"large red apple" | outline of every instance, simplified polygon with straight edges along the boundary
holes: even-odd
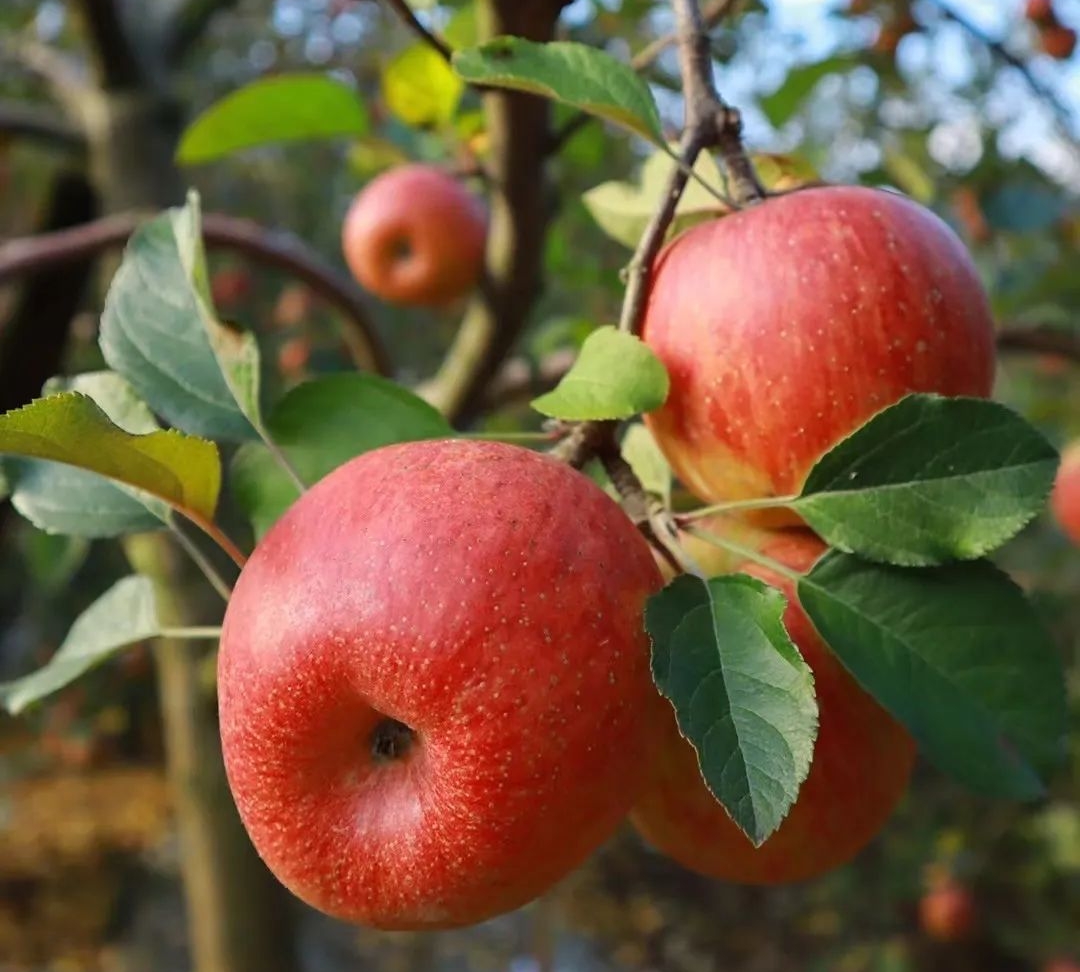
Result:
[[[756,849],[703,783],[694,749],[680,734],[673,714],[669,710],[663,753],[657,760],[652,781],[630,817],[647,841],[686,867],[712,877],[747,884],[777,884],[807,879],[824,873],[850,860],[881,830],[907,788],[916,750],[909,734],[857,684],[821,640],[795,599],[791,582],[762,566],[746,565],[744,571],[779,588],[790,598],[783,623],[813,672],[819,710],[819,729],[810,770],[793,807],[777,831]],[[761,547],[764,554],[795,570],[806,571],[824,550],[823,543],[807,531],[788,531]]]
[[[221,736],[230,785],[252,841],[271,869],[297,896],[331,915],[383,928],[438,928],[474,923],[527,903],[576,866],[616,829],[642,788],[661,702],[651,680],[642,605],[661,582],[648,546],[620,508],[587,478],[550,458],[511,445],[439,440],[391,446],[364,455],[339,468],[306,493],[266,535],[243,570],[226,613],[219,662]]]
[[[452,175],[434,166],[414,164],[393,169],[372,180],[356,197],[343,221],[342,242],[346,262],[359,283],[373,294],[387,302],[406,305],[440,306],[459,298],[476,286],[482,273],[486,232],[486,213],[481,203]]]
[[[1061,453],[1061,460],[1050,498],[1051,511],[1061,530],[1076,544],[1080,545],[1080,440],[1068,445]]]
[[[666,404],[645,419],[680,479],[702,499],[714,502],[797,493],[816,459],[875,413],[911,392],[987,396],[994,377],[994,334],[987,299],[968,254],[954,233],[932,213],[897,193],[855,187],[819,187],[795,191],[686,231],[666,248],[655,267],[643,325],[643,337],[668,368],[672,385]]]

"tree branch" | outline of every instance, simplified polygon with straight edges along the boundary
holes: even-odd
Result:
[[[640,73],[649,69],[665,51],[676,44],[678,40],[678,33],[673,31],[652,41],[635,54],[629,63],[633,70]],[[711,0],[702,11],[701,15],[704,29],[708,31],[716,27],[729,15],[735,12],[741,0]],[[568,119],[554,135],[549,151],[555,154],[581,129],[591,121],[595,120],[595,116],[582,112]]]
[[[47,84],[53,96],[71,117],[78,119],[83,117],[87,104],[94,99],[95,93],[87,87],[85,73],[77,60],[70,56],[24,35],[11,37],[0,36],[0,53],[42,80]]]
[[[86,140],[82,132],[60,118],[53,117],[41,109],[8,102],[0,102],[0,134],[12,138],[23,138],[50,144],[65,150],[80,152],[86,149]]]
[[[122,18],[117,0],[73,0],[73,4],[78,10],[87,33],[90,49],[101,85],[106,90],[122,90],[139,86],[144,76],[144,71]]]
[[[1037,97],[1049,105],[1056,115],[1060,127],[1069,142],[1075,146],[1077,137],[1072,128],[1073,114],[1069,107],[1055,91],[1036,77],[1027,63],[1008,49],[1002,41],[991,38],[965,16],[955,10],[944,0],[929,0],[945,17],[959,25],[1003,62],[1017,70]]]
[[[162,45],[162,54],[168,64],[177,65],[185,58],[195,44],[202,38],[211,22],[217,14],[236,6],[238,0],[190,0],[178,12],[164,30]]]
[[[459,330],[435,377],[424,390],[426,397],[456,423],[467,423],[482,409],[488,382],[495,376],[523,329],[541,292],[545,233],[553,210],[546,174],[545,150],[550,137],[550,102],[534,95],[488,88],[483,94],[485,120],[491,143],[488,163],[490,212],[484,278],[466,310]],[[478,6],[482,38],[511,34],[536,41],[551,40],[563,0],[483,0]]]
[[[568,348],[550,353],[535,363],[524,357],[512,358],[505,363],[486,388],[482,409],[486,412],[506,408],[523,403],[554,388],[570,369],[577,354]]]
[[[453,51],[446,42],[425,27],[418,19],[406,0],[386,0],[387,5],[391,8],[408,28],[418,35],[421,40],[430,46],[445,60],[449,63],[452,58]]]
[[[239,251],[260,264],[280,269],[308,285],[313,291],[338,308],[347,323],[345,338],[351,357],[358,367],[385,375],[392,373],[389,358],[372,323],[361,292],[350,279],[327,265],[301,241],[289,234],[269,231],[251,221],[214,213],[203,215],[203,234],[207,247]],[[145,219],[144,215],[133,213],[107,217],[79,227],[0,243],[0,285],[23,274],[48,267],[80,260],[123,244]]]
[[[1053,355],[1075,363],[1080,363],[1080,336],[1074,332],[1058,328],[1046,327],[1007,327],[998,333],[997,346],[1001,350]]]

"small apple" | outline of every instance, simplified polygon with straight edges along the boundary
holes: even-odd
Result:
[[[661,700],[652,682],[642,606],[661,581],[647,544],[619,506],[588,478],[547,456],[503,444],[456,440],[401,444],[366,453],[342,466],[309,490],[266,534],[242,572],[224,618],[218,669],[221,735],[228,778],[241,816],[258,852],[281,881],[308,904],[340,918],[386,929],[443,928],[475,923],[525,904],[569,872],[614,832],[639,794],[651,761]]]
[[[1062,531],[1074,543],[1080,545],[1080,439],[1069,444],[1062,450],[1061,459],[1050,498],[1050,508],[1055,520]]]
[[[246,269],[234,267],[220,270],[212,275],[210,284],[213,303],[217,310],[232,310],[251,297],[253,289],[253,283],[251,275]]]
[[[346,262],[359,283],[374,295],[390,303],[423,306],[442,306],[459,298],[476,286],[482,274],[486,231],[486,215],[482,204],[454,177],[437,167],[412,163],[386,172],[372,180],[355,198],[343,223],[342,242]]]
[[[280,372],[287,377],[294,378],[301,375],[306,371],[311,355],[311,340],[305,335],[299,335],[288,340],[279,347],[277,359]]]
[[[1051,959],[1042,967],[1041,972],[1080,972],[1080,963],[1071,958],[1063,956],[1059,956]]]
[[[969,938],[976,924],[977,910],[974,897],[968,888],[953,878],[947,878],[929,889],[919,901],[918,910],[920,927],[929,938],[944,943],[950,943],[962,941]]]
[[[1039,29],[1039,44],[1044,53],[1057,60],[1068,60],[1075,51],[1077,43],[1077,32],[1073,29],[1060,24],[1052,24]]]
[[[280,329],[290,329],[302,326],[312,314],[316,304],[315,295],[308,286],[301,284],[291,284],[282,290],[275,305],[271,319],[274,326]]]
[[[1055,24],[1057,20],[1052,0],[1027,0],[1025,11],[1025,17],[1031,22],[1037,25],[1048,25]]]
[[[813,187],[775,197],[731,215],[692,227],[667,246],[655,265],[643,323],[643,338],[667,367],[672,384],[666,403],[645,420],[681,481],[702,500],[715,502],[798,493],[813,463],[834,444],[879,411],[912,391],[987,397],[992,388],[995,363],[994,329],[988,301],[970,257],[953,231],[933,213],[898,193],[858,187]],[[797,518],[785,511],[770,522],[797,523]]]
[[[907,789],[916,750],[911,736],[857,684],[818,636],[796,599],[791,581],[761,566],[747,565],[744,571],[781,589],[789,599],[783,623],[813,673],[819,709],[819,729],[810,771],[790,812],[776,832],[756,849],[703,783],[693,746],[680,735],[673,713],[668,711],[663,747],[655,765],[653,778],[630,818],[645,839],[684,866],[708,876],[745,884],[778,884],[814,878],[852,859],[882,828]],[[825,549],[824,544],[810,532],[784,531],[762,546],[762,553],[796,571],[806,571]]]

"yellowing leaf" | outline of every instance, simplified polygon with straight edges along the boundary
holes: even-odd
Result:
[[[382,75],[382,95],[389,109],[406,124],[416,126],[445,124],[452,120],[464,88],[464,82],[435,50],[423,43],[416,43],[398,54],[385,68]]]

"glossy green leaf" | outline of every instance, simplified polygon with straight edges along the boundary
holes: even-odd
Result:
[[[101,323],[100,345],[108,365],[127,379],[150,407],[180,429],[205,437],[233,441],[252,438],[256,431],[238,400],[217,356],[221,341],[242,342],[240,337],[223,337],[224,327],[217,319],[209,300],[209,287],[201,243],[198,197],[191,193],[187,207],[166,211],[140,228],[129,241],[123,261],[109,288]]]
[[[37,400],[28,405],[0,416],[0,453],[59,462],[93,472],[150,494],[198,521],[207,522],[213,518],[220,486],[220,463],[216,444],[171,430],[135,436],[118,427],[90,397],[77,392],[65,392]]]
[[[12,504],[18,512],[43,531],[87,537],[108,537],[161,528],[167,519],[169,506],[146,493],[76,467],[54,462],[24,459],[9,461],[13,483]],[[93,372],[66,379],[53,379],[45,387],[46,396],[67,391],[81,392],[91,398],[117,427],[136,436],[159,430],[155,419],[127,382],[113,372]]]
[[[0,684],[0,702],[9,713],[18,714],[32,704],[66,686],[123,648],[161,633],[161,627],[156,606],[152,580],[140,575],[131,575],[119,581],[79,616],[61,646],[45,666],[26,676],[11,682]]]
[[[863,686],[913,733],[924,755],[941,769],[974,790],[992,796],[1025,799],[1037,798],[1063,756],[1068,721],[1061,661],[1050,636],[1018,587],[990,563],[980,561],[930,569],[904,569],[875,564],[847,554],[831,551],[798,584],[798,598],[820,634]]]
[[[282,74],[256,80],[231,93],[209,107],[190,124],[182,136],[177,154],[178,161],[183,164],[202,163],[218,159],[235,152],[270,143],[362,136],[368,132],[370,123],[367,111],[354,90],[342,82],[322,74]]]
[[[645,624],[653,640],[653,670],[659,689],[673,704],[681,733],[694,745],[706,785],[748,837],[758,846],[776,830],[797,798],[799,788],[809,772],[817,729],[817,712],[812,673],[783,627],[784,595],[763,583],[744,575],[731,575],[706,581],[685,574],[647,602]]]
[[[403,441],[450,437],[455,433],[438,411],[396,383],[370,374],[339,374],[301,384],[289,392],[268,416],[268,430],[305,483],[313,483],[355,456],[381,446]],[[240,448],[232,465],[230,483],[234,495],[260,537],[297,498],[297,489],[263,445],[251,443]]]
[[[532,406],[544,415],[565,420],[598,420],[627,418],[659,407],[666,399],[669,388],[669,379],[664,365],[639,338],[611,327],[596,329],[585,341],[573,366],[552,391],[533,400]]]
[[[794,508],[830,545],[877,560],[911,567],[981,557],[1013,537],[1044,508],[1056,471],[1059,456],[1049,442],[1022,417],[999,403],[978,399],[912,395],[878,414],[825,455],[814,467]]]
[[[471,83],[530,92],[558,101],[622,126],[656,144],[663,144],[659,112],[647,83],[628,65],[593,47],[571,42],[536,43],[517,37],[499,37],[479,46],[455,53],[452,64],[461,77]]]

